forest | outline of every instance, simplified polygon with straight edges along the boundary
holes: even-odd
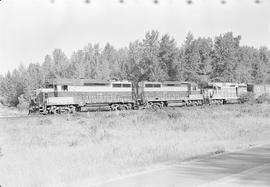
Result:
[[[98,44],[89,43],[83,48],[76,51],[69,57],[60,49],[54,49],[52,53],[45,56],[43,62],[29,64],[28,66],[20,65],[17,69],[0,76],[0,102],[5,105],[10,106],[24,107],[34,93],[35,89],[44,87],[49,80],[55,78],[85,78],[103,80],[128,80],[136,83],[143,80],[155,81],[174,80],[194,82],[200,84],[213,81],[265,84],[270,83],[270,52],[268,48],[264,46],[257,48],[250,46],[240,45],[241,36],[235,36],[233,32],[228,32],[215,37],[201,37],[195,38],[192,33],[188,33],[183,43],[179,45],[171,35],[167,34],[162,35],[157,30],[153,30],[146,33],[143,39],[130,42],[128,47],[119,48],[119,49],[108,43],[103,48]]]

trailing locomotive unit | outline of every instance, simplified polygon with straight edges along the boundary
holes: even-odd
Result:
[[[139,88],[138,90],[140,103],[146,106],[154,106],[158,107],[169,106],[178,106],[185,105],[189,106],[196,105],[202,105],[203,103],[203,98],[202,91],[198,89],[197,85],[186,82],[173,81],[157,82],[151,82],[145,81],[139,83]]]
[[[134,106],[134,101],[132,97],[132,84],[127,81],[100,81],[88,79],[54,79],[50,84],[51,89],[42,89],[38,90],[37,95],[37,102],[39,106],[39,112],[43,114],[52,113],[60,113],[65,111],[69,112],[80,111],[84,109],[84,108],[97,109],[97,110],[101,108],[109,110],[117,110],[130,109]]]
[[[213,83],[208,83],[207,87],[204,88],[204,93],[205,103],[212,104],[218,104],[233,103],[237,103],[241,102],[242,97],[246,95],[244,94],[247,94],[247,86],[246,84],[230,83],[225,83],[215,82]]]

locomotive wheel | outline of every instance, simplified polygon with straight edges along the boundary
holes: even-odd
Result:
[[[55,114],[61,114],[61,112],[57,107],[55,110]]]
[[[126,109],[124,110],[129,110],[129,106],[127,105],[122,106]]]
[[[52,114],[56,114],[57,113],[56,109],[52,109],[51,112]]]
[[[46,108],[46,110],[41,113],[41,114],[46,115],[48,114],[48,110]]]
[[[75,113],[76,111],[76,107],[72,106],[70,106],[70,113]]]
[[[156,109],[159,109],[160,108],[160,104],[159,103],[156,103],[152,106]]]
[[[220,105],[224,104],[223,103],[223,100],[219,100],[218,103]]]
[[[71,109],[68,107],[67,107],[64,112],[65,113],[71,113]]]
[[[161,108],[160,103],[155,103],[153,104],[152,104],[151,108],[155,109],[156,110]]]
[[[148,102],[150,103],[147,103],[145,108],[152,108],[153,107],[153,103],[152,102]]]
[[[121,104],[121,105],[118,106],[118,110],[123,111],[123,110],[127,110],[127,107],[126,106]]]
[[[126,104],[128,105],[126,106],[128,110],[131,110],[132,109],[132,105],[129,103],[130,104]]]
[[[160,108],[163,108],[164,107],[164,103],[162,101],[160,104]]]
[[[117,110],[121,110],[119,111],[123,110],[123,106],[122,105],[118,105]]]
[[[118,109],[118,105],[116,104],[112,104],[111,106],[111,110],[114,111],[116,111]]]

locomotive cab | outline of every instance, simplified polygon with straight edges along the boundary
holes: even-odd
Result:
[[[36,92],[34,100],[35,100],[36,106],[38,109],[40,113],[46,113],[47,109],[46,110],[48,98],[52,96],[53,96],[53,90],[54,92],[53,88],[39,88],[41,89],[37,89]]]

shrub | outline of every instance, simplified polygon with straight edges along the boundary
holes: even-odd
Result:
[[[0,106],[4,104],[4,97],[2,96],[0,96]]]
[[[8,97],[1,96],[0,99],[0,104],[5,106],[9,106],[9,102],[7,98]]]
[[[243,103],[247,102],[248,103],[252,104],[256,103],[254,93],[247,92],[249,93],[242,94],[239,98],[240,102]]]
[[[176,112],[172,110],[168,110],[170,111],[167,111],[168,118],[171,119],[176,120],[182,117],[182,114],[181,113],[176,111]]]
[[[257,103],[270,103],[270,94],[264,94],[260,96],[256,99]]]
[[[27,97],[25,97],[27,96],[23,94],[18,97],[19,103],[17,106],[17,108],[21,110],[25,110],[29,109],[29,102]]]

